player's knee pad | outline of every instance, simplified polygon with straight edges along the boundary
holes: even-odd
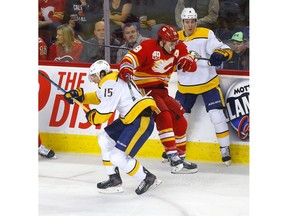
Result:
[[[186,118],[182,115],[179,119],[175,120],[174,121],[174,132],[176,136],[181,136],[185,134],[187,129],[188,125]]]
[[[126,153],[116,148],[113,148],[110,153],[110,161],[113,165],[117,166],[122,169],[125,167],[128,162],[128,158],[127,154],[124,154]]]
[[[99,135],[98,138],[98,143],[101,149],[102,153],[103,154],[104,154],[111,151],[115,145],[116,144],[114,140],[110,138],[108,134],[105,131]]]
[[[155,116],[154,120],[156,124],[157,130],[160,131],[167,128],[173,128],[173,123],[172,118],[169,111],[166,110],[162,112]]]
[[[215,125],[223,123],[227,123],[227,122],[226,118],[222,109],[212,109],[214,110],[209,110],[209,113],[208,111],[210,118],[211,122]]]

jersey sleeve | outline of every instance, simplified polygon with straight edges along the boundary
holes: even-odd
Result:
[[[208,40],[206,48],[206,52],[211,55],[214,51],[216,49],[220,49],[227,50],[229,52],[231,51],[232,52],[231,48],[227,45],[222,42],[220,38],[219,40],[218,36],[217,38],[213,31],[210,30],[208,36]]]

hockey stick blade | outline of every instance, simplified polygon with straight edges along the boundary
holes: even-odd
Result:
[[[41,76],[47,80],[58,89],[61,90],[65,95],[66,91],[65,90],[52,80],[41,72],[42,71],[38,71],[38,72]],[[85,105],[76,99],[74,98],[72,98],[75,103],[76,103],[83,108],[83,110],[87,112],[90,111],[87,107],[83,106]]]
[[[103,45],[87,41],[83,39],[81,35],[78,35],[78,39],[82,42],[90,45],[97,46],[101,46],[110,48],[114,48],[121,49],[130,50],[130,48],[126,47],[115,46],[111,45]]]

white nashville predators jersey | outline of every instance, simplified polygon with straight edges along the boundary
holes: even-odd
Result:
[[[128,84],[118,77],[118,72],[113,72],[106,75],[100,82],[97,87],[96,94],[94,92],[85,94],[85,99],[82,103],[94,104],[98,104],[95,108],[97,111],[96,115],[94,119],[95,124],[100,124],[106,122],[116,109],[119,112],[120,118],[124,124],[129,124],[133,122],[142,111],[146,108],[150,106],[153,112],[157,108],[156,104],[152,97],[144,96],[144,98],[132,83],[131,86],[132,94],[129,89]],[[132,96],[135,97],[135,100],[132,99]]]
[[[219,85],[219,78],[217,74],[216,70],[214,66],[209,66],[207,60],[197,60],[197,70],[194,72],[184,72],[181,70],[177,70],[178,84],[178,89],[181,93],[185,93],[200,94],[204,92],[208,91],[215,87]],[[214,32],[206,28],[202,28],[198,27],[192,35],[186,38],[183,30],[178,31],[179,36],[179,40],[183,41],[186,45],[188,50],[190,53],[194,51],[202,57],[209,59],[211,54],[213,53],[215,49],[230,49],[230,47],[222,42],[222,41],[215,36]]]

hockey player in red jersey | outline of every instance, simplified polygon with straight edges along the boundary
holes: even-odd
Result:
[[[120,63],[119,76],[123,79],[128,81],[132,77],[134,81],[143,92],[143,93],[153,97],[156,102],[158,109],[154,113],[154,118],[160,139],[164,147],[166,153],[170,160],[171,169],[171,173],[177,174],[188,173],[193,173],[197,172],[197,165],[193,163],[185,161],[186,145],[186,138],[187,122],[183,115],[185,111],[181,105],[173,98],[168,93],[168,85],[171,75],[175,71],[176,66],[183,69],[183,71],[192,72],[197,68],[196,63],[190,54],[188,53],[186,45],[182,42],[178,41],[178,34],[175,28],[169,25],[165,25],[159,29],[158,35],[158,39],[151,39],[143,41],[139,46],[128,52]]]

